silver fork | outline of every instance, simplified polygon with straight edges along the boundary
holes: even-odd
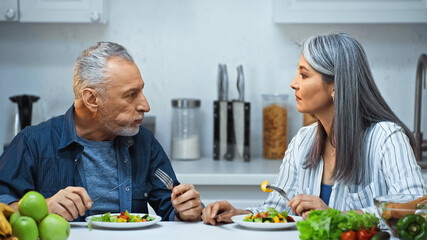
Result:
[[[108,193],[112,191],[117,189],[124,184],[128,182],[126,181],[125,181],[121,183],[117,186],[107,191],[106,193]],[[108,194],[103,194],[105,195],[102,195],[96,198],[92,201],[92,204],[99,199],[104,197]]]
[[[172,179],[169,175],[159,168],[155,171],[154,175],[160,179],[160,180],[168,189],[173,190],[173,187],[174,183]],[[180,218],[179,213],[175,207],[174,206],[175,215],[179,220]]]
[[[159,178],[166,187],[171,190],[173,189],[173,185],[174,183],[172,179],[169,175],[159,168],[155,171],[154,175]]]
[[[281,188],[270,185],[267,185],[266,188],[271,189],[276,191],[283,197],[288,201],[290,201],[288,197],[287,196],[286,192],[282,189]]]

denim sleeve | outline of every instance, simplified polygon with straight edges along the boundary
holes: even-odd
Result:
[[[160,169],[169,175],[173,180],[175,186],[180,184],[177,179],[169,159],[161,146],[157,140],[153,136],[153,140],[151,146],[151,160],[148,179],[152,187],[150,192],[148,201],[155,211],[156,211],[157,215],[161,216],[163,220],[168,221],[173,221],[175,216],[174,212],[174,208],[171,202],[171,197],[172,191],[166,187],[154,173],[158,169]]]
[[[20,132],[13,140],[8,147],[3,153],[0,158],[0,202],[8,204],[19,200],[28,190],[35,189],[33,177],[34,175],[34,160],[28,147],[25,136]]]

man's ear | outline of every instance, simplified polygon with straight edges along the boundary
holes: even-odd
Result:
[[[84,88],[82,92],[82,100],[87,109],[92,112],[97,112],[98,110],[98,104],[97,97],[98,99],[98,94],[96,91],[96,90],[89,88]]]

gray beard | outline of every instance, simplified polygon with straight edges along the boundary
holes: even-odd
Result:
[[[106,128],[117,136],[132,136],[136,135],[139,131],[139,126],[135,127],[114,127],[110,125],[113,125],[108,122],[109,121],[104,122],[103,120],[103,124],[105,128]]]
[[[111,123],[115,122],[110,118],[108,113],[101,110],[101,116],[100,120],[102,125],[116,136],[133,136],[139,133],[139,126],[134,127],[128,126],[120,126],[118,127]]]

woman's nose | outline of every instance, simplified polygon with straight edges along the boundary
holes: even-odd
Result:
[[[296,77],[291,81],[290,86],[292,89],[297,90],[299,87],[299,85],[298,85]]]

